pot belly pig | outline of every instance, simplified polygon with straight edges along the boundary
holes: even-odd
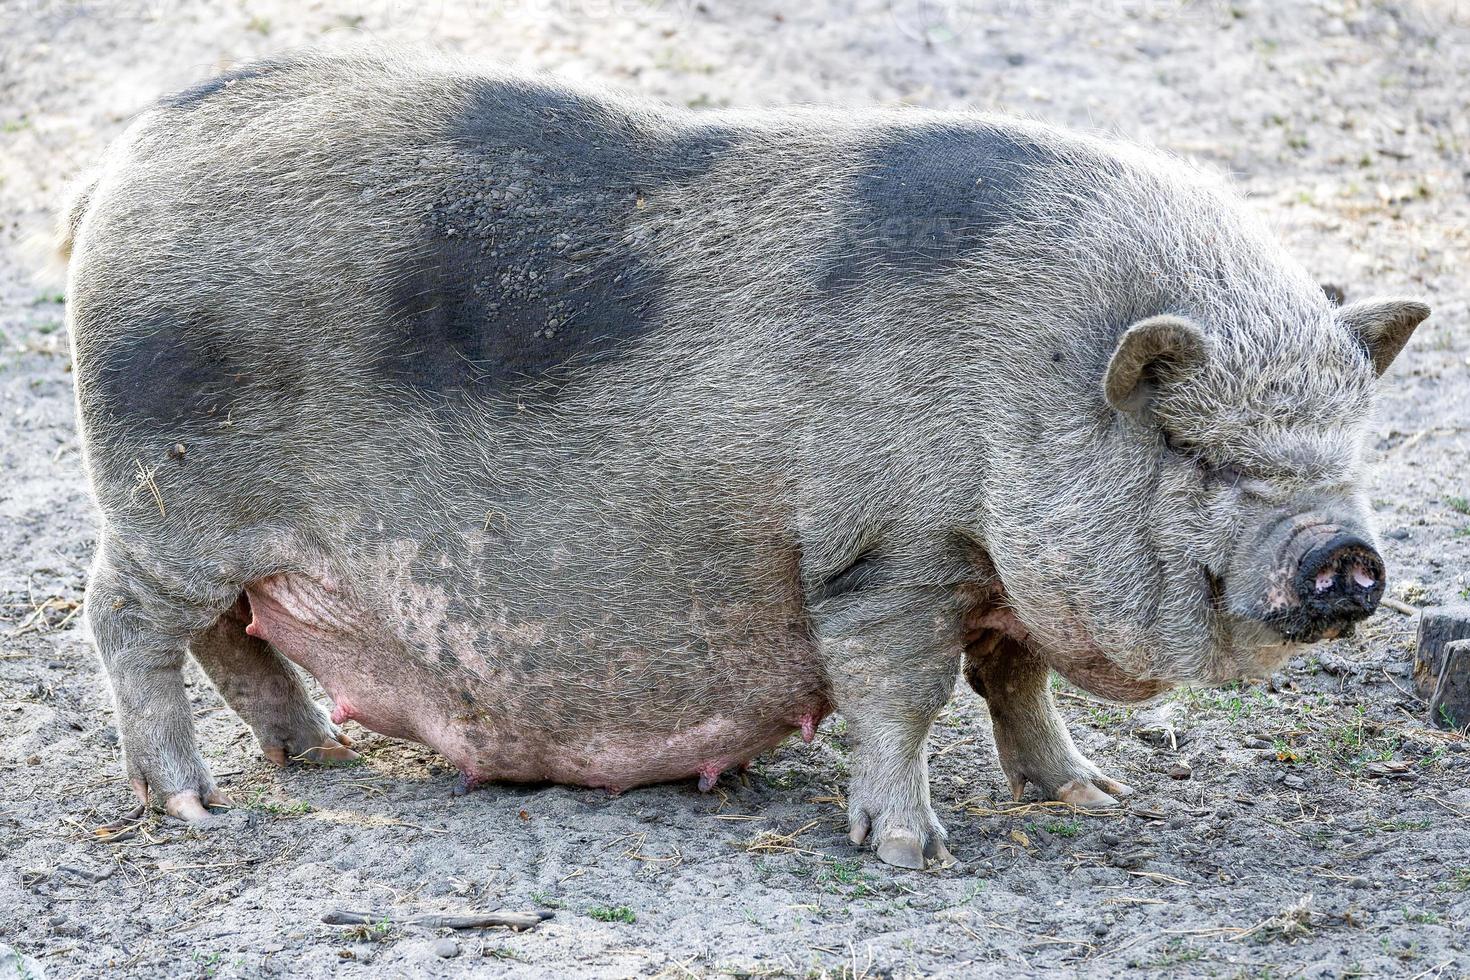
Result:
[[[1013,789],[1093,805],[1125,792],[1076,750],[1047,691],[1050,670],[1105,699],[1137,702],[1179,683],[1213,684],[1269,670],[1301,644],[1341,634],[1373,610],[1385,584],[1358,472],[1376,381],[1428,309],[1392,298],[1339,308],[1213,180],[1156,153],[993,116],[906,111],[690,112],[404,53],[372,51],[261,61],[162,100],[137,120],[86,180],[64,223],[77,400],[86,468],[102,519],[85,614],[114,696],[127,774],[136,796],[192,820],[223,799],[197,749],[180,667],[191,654],[276,764],[352,759],[343,721],[434,746],[462,772],[461,789],[492,780],[564,782],[611,789],[689,777],[708,790],[724,772],[841,711],[851,736],[850,837],[899,867],[949,859],[927,786],[926,734],[962,672],[989,704],[1001,767]],[[329,714],[310,699],[297,668],[317,678],[334,705]]]

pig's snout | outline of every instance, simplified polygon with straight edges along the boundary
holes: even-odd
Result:
[[[1303,556],[1297,574],[1297,594],[1301,602],[1324,626],[1324,631],[1347,626],[1374,613],[1383,592],[1385,575],[1382,560],[1370,544],[1357,535],[1342,532],[1314,547]]]
[[[1385,573],[1382,559],[1368,540],[1335,524],[1316,523],[1301,528],[1287,541],[1278,566],[1280,574],[1268,589],[1265,621],[1290,641],[1308,642],[1350,634],[1353,624],[1375,612],[1385,587]]]

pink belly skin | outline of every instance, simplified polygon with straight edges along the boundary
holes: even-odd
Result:
[[[550,782],[599,787],[616,793],[635,786],[698,776],[701,791],[711,790],[724,770],[743,765],[798,731],[808,743],[831,708],[814,656],[796,656],[786,677],[763,671],[751,676],[747,689],[730,692],[692,712],[684,702],[663,712],[648,689],[604,691],[593,708],[568,694],[568,712],[558,711],[559,686],[542,683],[528,696],[524,678],[499,666],[510,657],[482,633],[455,646],[455,666],[446,668],[415,647],[408,625],[383,616],[321,579],[294,574],[273,576],[253,583],[245,589],[253,616],[246,632],[263,639],[315,677],[334,701],[333,722],[353,720],[376,732],[428,743],[462,771],[461,790],[491,781]],[[522,644],[542,641],[522,628],[513,634]],[[567,677],[566,690],[574,689],[579,678]],[[707,665],[691,662],[688,671],[699,672]]]

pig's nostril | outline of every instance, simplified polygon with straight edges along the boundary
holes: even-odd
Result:
[[[1366,616],[1374,610],[1382,591],[1382,562],[1371,546],[1361,538],[1346,532],[1339,532],[1323,543],[1311,549],[1301,558],[1298,573],[1298,594],[1302,602],[1310,607],[1314,617],[1329,622],[1345,623]]]

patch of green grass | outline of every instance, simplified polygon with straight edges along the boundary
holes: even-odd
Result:
[[[270,802],[261,807],[267,812],[281,816],[301,816],[311,813],[314,809],[311,804],[304,800],[279,803]]]
[[[65,295],[61,293],[44,293],[39,295],[32,301],[32,305],[56,304],[59,305],[65,303]]]
[[[760,768],[753,768],[749,772],[753,775],[759,777],[771,787],[783,790],[791,790],[795,785],[795,775],[790,772],[776,773]]]
[[[788,871],[795,876],[810,879],[819,890],[852,898],[876,894],[874,887],[876,879],[866,868],[863,859],[849,859],[827,858],[820,861],[804,861]]]
[[[1418,924],[1437,924],[1441,922],[1441,916],[1437,913],[1431,910],[1425,910],[1417,912],[1412,912],[1405,907],[1404,912],[1405,921]]]
[[[525,957],[516,951],[506,947],[484,947],[481,951],[482,957],[500,960],[507,960],[519,962],[529,962]]]
[[[984,892],[986,885],[983,880],[974,883],[968,887],[965,893],[959,900],[958,905],[968,905],[981,895]]]
[[[861,859],[842,860],[833,858],[828,860],[818,877],[818,881],[825,881],[837,887],[832,890],[846,889],[847,897],[859,897],[872,894],[874,877],[865,867],[865,862]]]
[[[383,942],[395,936],[395,930],[392,922],[386,917],[376,922],[368,923],[353,926],[343,932],[344,938],[362,942]]]
[[[1084,829],[1081,820],[1057,820],[1043,824],[1043,829],[1049,833],[1060,837],[1069,838],[1077,836]]]
[[[1470,516],[1470,498],[1463,496],[1447,496],[1445,501],[1449,507],[1461,514]]]
[[[1237,681],[1225,687],[1208,689],[1184,688],[1173,697],[1194,709],[1223,713],[1229,721],[1234,722],[1255,717],[1258,711],[1271,709],[1274,701],[1260,690]]]
[[[20,132],[30,127],[33,122],[27,117],[23,116],[15,120],[8,120],[0,125],[0,131],[9,134]]]
[[[1167,969],[1185,964],[1199,961],[1204,958],[1204,951],[1179,938],[1169,939],[1167,947],[1148,965],[1156,969]]]
[[[1431,825],[1431,821],[1427,819],[1421,819],[1413,820],[1405,818],[1396,818],[1391,820],[1379,821],[1377,825],[1379,829],[1389,832],[1399,832],[1428,829]]]
[[[1327,743],[1325,754],[1328,760],[1345,764],[1356,773],[1369,763],[1392,760],[1401,747],[1402,740],[1399,735],[1386,732],[1366,719],[1366,709],[1360,705],[1355,708],[1356,715],[1346,722],[1330,726],[1324,732]]]
[[[198,965],[199,976],[210,977],[218,975],[222,967],[230,967],[237,972],[242,968],[244,961],[243,957],[237,956],[227,962],[225,958],[225,953],[221,951],[206,954],[196,951],[192,956]],[[28,978],[30,974],[22,972],[20,976]]]
[[[1461,892],[1470,891],[1470,867],[1458,867],[1451,869],[1449,878],[1436,887],[1440,891],[1456,891]]]
[[[258,792],[245,806],[249,809],[256,810],[276,816],[292,817],[301,816],[311,813],[314,809],[310,803],[304,800],[289,801],[267,800],[263,790]]]
[[[591,918],[604,922],[614,922],[628,924],[634,924],[637,920],[637,915],[631,908],[625,905],[620,905],[615,907],[601,906],[594,906],[588,909],[587,913]]]
[[[556,909],[565,909],[567,905],[562,901],[554,898],[544,891],[538,891],[531,893],[530,897],[534,903],[547,908]]]
[[[1089,706],[1087,709],[1089,721],[1094,725],[1100,727],[1109,727],[1119,725],[1127,721],[1131,716],[1133,712],[1129,709],[1107,706]]]

